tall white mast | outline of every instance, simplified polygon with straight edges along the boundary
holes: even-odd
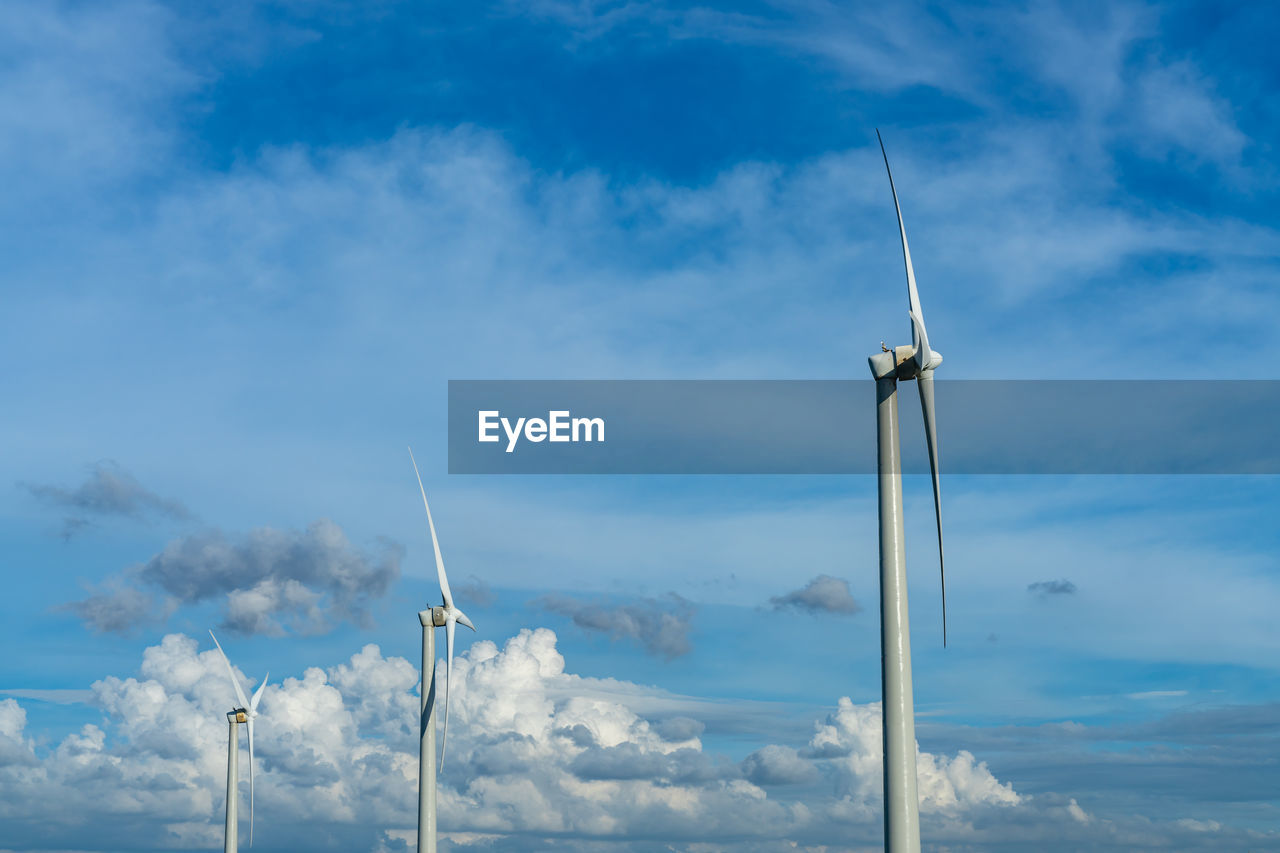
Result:
[[[943,641],[946,645],[945,572],[943,560],[940,494],[932,372],[943,362],[940,354],[930,348],[899,203],[882,140],[881,145],[897,212],[908,287],[908,309],[913,344],[884,350],[868,358],[876,384],[882,667],[882,701],[885,845],[888,853],[916,853],[920,850],[919,803],[916,773],[916,754],[910,638],[905,555],[900,438],[897,398],[897,382],[915,379],[919,387],[934,490],[943,596]]]

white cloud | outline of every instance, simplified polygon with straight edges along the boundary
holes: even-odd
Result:
[[[633,708],[658,706],[672,698],[656,689],[569,673],[551,630],[525,630],[502,645],[480,640],[456,660],[449,763],[439,789],[442,828],[453,849],[610,851],[639,849],[636,839],[650,839],[657,849],[766,851],[872,845],[878,840],[881,776],[879,705],[841,699],[804,744],[766,743],[739,763],[706,748],[697,719],[652,722]],[[0,699],[0,827],[20,845],[40,843],[94,850],[138,850],[138,837],[157,838],[172,847],[216,846],[221,834],[229,689],[223,664],[214,650],[200,651],[196,640],[176,634],[145,650],[137,677],[107,677],[93,684],[93,701],[105,714],[103,725],[88,725],[51,746],[40,746],[18,701]],[[267,848],[283,839],[308,849],[397,851],[413,834],[417,769],[417,674],[412,664],[368,644],[345,663],[283,679],[266,687],[257,732],[257,838]],[[1143,825],[1157,839],[1198,837],[1211,822],[1157,824],[1145,818],[1121,815],[1099,818],[1065,796],[1019,794],[966,748],[951,754],[920,752],[917,759],[923,827],[932,840],[976,844],[1012,837],[1040,847],[1112,842]]]
[[[0,52],[9,58],[0,76],[0,109],[6,118],[0,137],[0,169],[10,190],[40,223],[48,215],[77,217],[86,212],[75,196],[87,190],[119,187],[119,181],[154,174],[174,141],[162,117],[171,99],[194,89],[201,78],[180,62],[168,31],[174,15],[161,4],[136,0],[121,0],[75,8],[26,0],[4,5],[0,12]],[[46,206],[52,193],[65,203]],[[45,203],[33,209],[28,204],[37,197]]]
[[[839,779],[849,809],[859,808],[879,798],[882,775],[882,724],[879,704],[857,705],[842,697],[835,712],[819,725],[808,747],[809,755],[830,759],[840,770]],[[980,804],[1017,805],[1022,801],[1009,784],[999,783],[984,763],[977,762],[971,753],[962,749],[955,757],[939,756],[920,751],[917,756],[917,780],[922,812],[949,812]]]
[[[1181,151],[1193,160],[1235,165],[1249,141],[1237,125],[1229,103],[1214,94],[1212,82],[1189,61],[1183,60],[1164,65],[1158,65],[1137,77],[1135,86],[1136,116],[1146,133],[1134,137],[1145,152],[1156,157]]]
[[[26,724],[26,712],[15,699],[7,698],[0,701],[0,765],[6,764],[11,765],[34,764],[35,759],[32,743],[23,735]]]
[[[761,786],[784,785],[815,781],[818,776],[814,763],[801,757],[796,750],[788,747],[770,744],[748,756],[742,763],[742,770],[748,780]]]
[[[823,831],[814,807],[771,797],[731,760],[704,750],[696,721],[656,726],[620,701],[612,684],[567,673],[552,631],[523,631],[500,647],[481,640],[455,661],[454,712],[450,735],[450,764],[441,784],[441,818],[458,845],[501,837],[552,834],[602,840],[652,835],[687,841],[747,835],[783,839],[791,832]],[[219,834],[225,767],[225,713],[231,703],[222,663],[213,650],[200,651],[195,640],[176,634],[145,650],[138,677],[107,677],[93,684],[94,703],[106,714],[105,726],[88,725],[49,750],[37,751],[26,732],[25,710],[13,699],[0,700],[0,748],[6,758],[0,781],[8,818],[22,813],[32,828],[74,804],[81,821],[50,842],[93,847],[83,826],[106,820],[109,839],[157,829],[181,844],[207,844]],[[365,850],[412,829],[416,773],[417,670],[406,660],[386,657],[369,644],[345,663],[271,683],[264,694],[257,732],[258,833],[265,845],[282,836],[307,844],[334,833]],[[874,706],[855,706],[847,701],[816,733],[808,751],[769,744],[746,761],[747,774],[770,786],[838,778],[846,793],[827,804],[827,816],[856,814],[871,827],[878,790],[878,712]],[[963,751],[954,758],[921,755],[921,771],[929,809],[959,809],[974,803],[1019,801]],[[820,746],[830,741],[838,746],[829,756]]]

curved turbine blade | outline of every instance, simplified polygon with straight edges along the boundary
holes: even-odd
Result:
[[[240,704],[239,707],[249,709],[249,703],[233,670],[228,658],[211,630],[209,632],[214,642],[226,665],[228,673],[234,688],[236,696]]]
[[[456,625],[458,614],[451,609],[447,612],[445,625],[447,650],[445,710],[442,736],[441,751],[437,774],[442,773],[444,763],[445,751],[447,747],[447,736],[452,678],[452,666]]]
[[[423,499],[428,519],[440,585],[443,597],[443,601],[446,608],[451,608],[453,603],[435,528],[427,499],[411,448],[409,448],[410,455]]]
[[[917,376],[927,446],[929,454],[937,527],[941,579],[943,646],[947,644],[945,581],[945,566],[942,531],[939,469],[938,460],[934,398],[933,369],[925,369]]]
[[[927,348],[927,339],[924,335],[924,321],[919,299],[905,228],[896,191],[882,139],[877,128],[877,138],[879,142],[889,178],[900,230],[908,286],[909,310],[912,320],[912,343],[916,350],[918,363],[923,370],[927,365],[929,360],[928,350],[922,350],[922,342]]]

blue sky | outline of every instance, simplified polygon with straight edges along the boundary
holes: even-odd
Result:
[[[249,681],[271,669],[262,728],[258,845],[264,849],[402,850],[414,800],[400,774],[411,744],[416,611],[434,598],[434,573],[405,445],[418,452],[455,586],[464,585],[479,633],[463,635],[456,763],[443,781],[442,820],[451,850],[861,850],[878,846],[878,651],[874,480],[869,477],[448,477],[445,458],[446,380],[496,378],[861,378],[880,340],[907,341],[897,236],[874,128],[889,145],[932,339],[951,378],[1276,378],[1278,226],[1276,13],[1264,4],[964,4],[853,8],[832,4],[495,3],[452,8],[400,3],[17,3],[0,10],[1,350],[1,554],[10,593],[0,605],[0,845],[17,850],[171,850],[221,843],[221,679],[205,631],[213,625]],[[1276,849],[1279,577],[1275,477],[945,477],[951,648],[941,649],[929,484],[908,477],[907,510],[919,738],[931,791],[924,838],[957,849]],[[777,609],[771,603],[825,575],[847,583],[858,613]],[[324,747],[305,757],[297,739],[322,727]],[[515,696],[546,713],[536,723],[508,708]],[[1227,424],[1211,441],[1246,441],[1247,426]],[[332,783],[333,767],[361,766],[359,782]],[[578,724],[591,743],[555,734]]]

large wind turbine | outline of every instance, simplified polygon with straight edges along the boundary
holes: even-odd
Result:
[[[235,853],[238,849],[238,724],[245,724],[247,728],[249,755],[251,820],[250,848],[253,844],[254,804],[253,766],[254,762],[254,721],[257,715],[257,708],[269,677],[265,677],[250,700],[246,698],[229,660],[210,629],[210,634],[226,665],[239,705],[227,714],[229,724],[228,767],[224,853]]]
[[[456,624],[461,623],[474,631],[475,627],[466,615],[454,605],[429,505],[417,466],[410,448],[411,459],[426,511],[443,602],[443,607],[433,607],[418,613],[422,629],[422,674],[420,706],[420,760],[418,826],[418,853],[435,853],[437,838],[436,805],[436,784],[437,770],[435,750],[435,628],[443,626],[446,630],[447,657],[446,662],[446,700],[440,759],[442,769],[447,739],[452,666]]]
[[[917,380],[932,476],[942,578],[944,647],[946,642],[945,585],[933,381],[933,372],[942,362],[942,356],[930,348],[900,208],[884,146],[877,130],[898,218],[908,289],[908,313],[911,325],[912,345],[887,348],[869,358],[870,369],[876,381],[882,665],[882,703],[885,843],[887,853],[917,853],[920,849],[912,679],[905,557],[901,463],[897,395],[898,380]]]

